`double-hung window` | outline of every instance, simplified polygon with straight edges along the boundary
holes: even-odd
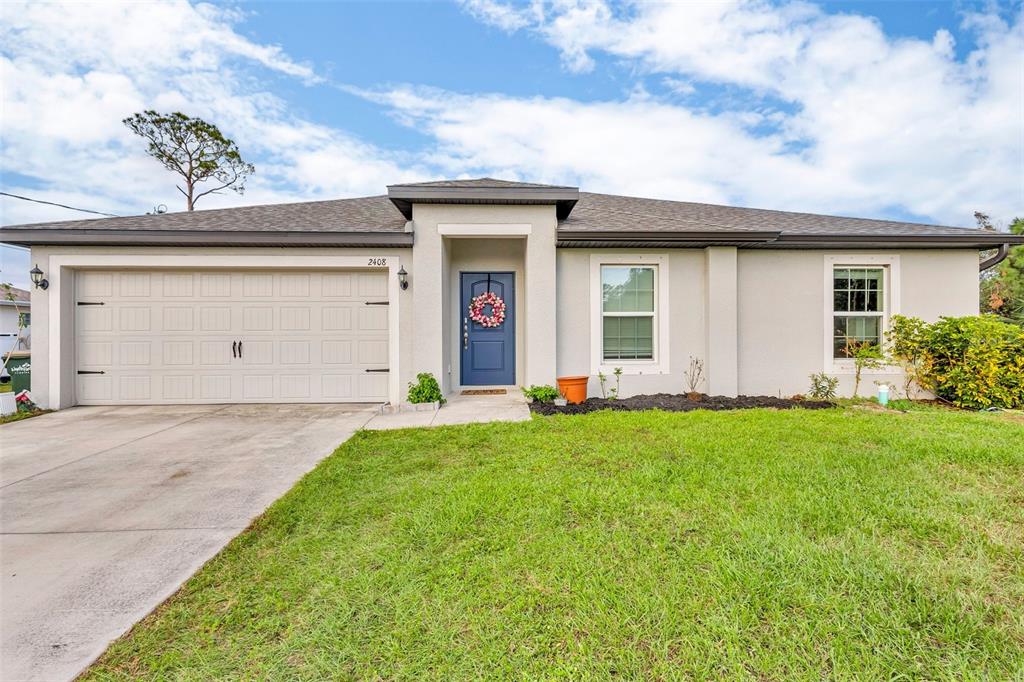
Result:
[[[832,346],[834,359],[844,359],[850,357],[849,350],[853,344],[868,343],[881,346],[886,322],[886,269],[882,267],[860,267],[835,265],[832,270],[833,318]]]
[[[601,265],[601,290],[602,360],[607,362],[626,361],[650,361],[655,359],[657,265],[615,265]]]

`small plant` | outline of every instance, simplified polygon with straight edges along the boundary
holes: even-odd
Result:
[[[430,373],[418,373],[416,383],[409,383],[408,400],[411,403],[416,404],[437,402],[443,404],[447,401],[443,396],[436,378]]]
[[[847,339],[844,353],[854,360],[855,378],[853,397],[857,399],[863,371],[883,367],[885,358],[879,346],[869,341],[857,341],[853,339]]]
[[[607,399],[614,400],[618,399],[620,390],[621,378],[623,371],[622,367],[617,367],[612,371],[615,377],[616,383],[615,387],[609,389],[605,386],[608,378],[603,372],[598,372],[598,378],[602,394],[602,398]]]
[[[688,390],[688,395],[692,396],[699,393],[697,389],[704,383],[704,364],[702,359],[690,356],[689,369],[683,373],[686,379]]]
[[[529,388],[521,387],[524,396],[533,401],[539,403],[549,403],[562,396],[556,387],[545,385],[541,386],[531,385]]]
[[[826,400],[831,401],[836,399],[839,379],[823,373],[810,374],[811,387],[809,393],[811,397],[817,400]]]

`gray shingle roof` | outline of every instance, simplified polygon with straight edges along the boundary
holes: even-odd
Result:
[[[406,220],[385,195],[360,198],[251,206],[232,208],[176,212],[163,214],[6,226],[5,230],[27,229],[46,230],[156,230],[254,232],[403,232]]]
[[[444,194],[481,193],[476,203],[526,203],[534,193],[543,201],[553,193],[572,197],[559,208],[572,211],[559,225],[559,245],[598,246],[617,238],[622,246],[689,242],[765,244],[775,247],[832,243],[892,244],[904,240],[926,245],[944,243],[981,247],[999,242],[1024,243],[1024,237],[964,228],[725,206],[699,203],[576,192],[577,188],[483,178],[467,180],[452,180],[389,186],[389,191],[396,195]],[[9,226],[0,228],[0,239],[20,243],[68,243],[61,235],[82,235],[82,243],[97,235],[107,243],[174,243],[179,234],[183,243],[233,243],[251,237],[253,243],[292,243],[348,245],[371,238],[375,244],[411,245],[413,236],[405,232],[406,219],[395,203],[395,196],[380,195],[360,198],[267,205],[138,216]],[[518,197],[514,202],[501,199],[506,195]],[[399,200],[403,205],[419,199]]]
[[[881,220],[854,218],[666,200],[650,199],[580,192],[580,198],[571,215],[559,225],[561,231],[579,232],[779,232],[790,235],[963,235],[979,232],[971,229]]]

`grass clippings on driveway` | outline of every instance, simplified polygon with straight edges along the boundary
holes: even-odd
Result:
[[[87,675],[88,679],[151,677],[189,679],[508,679],[763,679],[1020,678],[1024,664],[1024,425],[996,416],[922,410],[901,415],[831,410],[610,413],[535,419],[527,423],[359,433],[304,479],[165,604],[109,650]]]

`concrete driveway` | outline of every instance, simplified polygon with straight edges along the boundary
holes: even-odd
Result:
[[[27,679],[56,680],[73,678],[121,634],[170,595],[207,560],[375,413],[371,406],[311,405],[188,406],[75,408],[0,427],[0,679],[7,681]]]

